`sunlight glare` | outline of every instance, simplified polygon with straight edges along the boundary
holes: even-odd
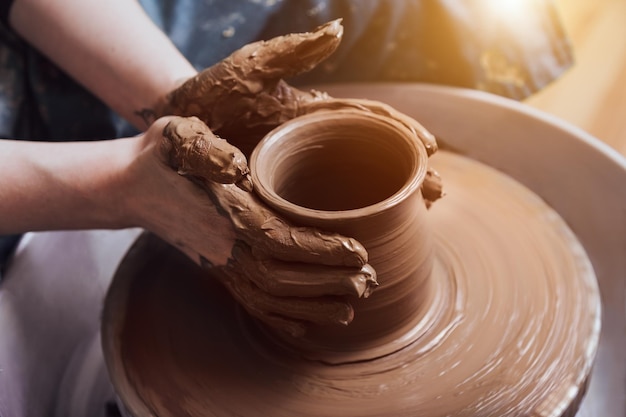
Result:
[[[531,0],[486,0],[485,4],[491,13],[496,16],[502,18],[506,17],[511,18],[515,16],[523,16],[526,12],[527,14],[530,4],[534,2]]]

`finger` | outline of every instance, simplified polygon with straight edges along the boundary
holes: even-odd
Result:
[[[236,284],[240,281],[244,279],[232,271],[224,268],[211,269],[212,274],[222,282],[238,304],[242,307],[253,317],[261,321],[271,327],[279,331],[287,333],[295,337],[302,337],[306,332],[306,326],[304,322],[281,316],[275,315],[263,310],[255,303],[249,300],[257,300],[254,287],[247,284]]]
[[[273,89],[281,79],[290,77],[303,72],[309,71],[335,51],[341,40],[343,29],[339,19],[318,27],[314,32],[289,34],[264,41],[253,42],[244,46],[221,61],[188,80],[171,93],[167,98],[168,104],[158,112],[163,114],[194,115],[206,113],[205,104],[213,105],[225,102],[224,97],[234,96],[243,97],[254,97],[264,90]]]
[[[313,228],[294,227],[287,221],[282,219],[259,200],[255,194],[242,192],[231,186],[212,183],[208,185],[210,192],[215,198],[217,203],[231,220],[239,238],[248,244],[259,257],[274,258],[288,262],[299,262],[334,266],[361,267],[368,263],[368,255],[366,250],[357,240],[334,233],[323,232]]]
[[[249,80],[260,79],[272,79],[287,78],[312,69],[334,52],[340,43],[343,33],[343,28],[340,18],[320,26],[311,32],[290,34],[276,37],[266,41],[255,42],[247,45],[238,50],[225,60],[226,65],[238,68],[243,78]]]
[[[285,297],[276,297],[265,292],[248,280],[243,277],[231,267],[222,268],[221,275],[223,282],[237,301],[252,315],[261,319],[270,315],[284,319],[276,322],[306,322],[321,325],[347,325],[354,319],[354,311],[350,304],[333,297],[315,298]],[[290,332],[289,328],[282,330]]]
[[[335,266],[361,267],[368,263],[368,255],[366,250],[357,240],[334,233],[324,232],[313,228],[299,227],[294,227],[284,220],[276,216],[273,212],[267,211],[264,219],[255,219],[259,222],[258,227],[250,229],[246,235],[251,243],[254,253],[260,256],[271,256],[287,262],[297,262]]]
[[[281,123],[295,117],[300,102],[322,99],[327,96],[317,92],[302,93],[281,80],[311,69],[334,51],[340,42],[343,32],[339,19],[328,23],[309,33],[291,34],[249,44],[236,51],[225,59],[189,79],[169,94],[162,105],[155,111],[159,115],[171,114],[183,116],[197,116],[204,120],[214,132],[219,132],[232,140],[242,137],[246,138],[239,146],[255,143],[267,132]]]
[[[165,140],[162,150],[167,156],[169,165],[176,170],[179,174],[199,178],[204,180],[227,184],[234,183],[244,190],[251,191],[252,187],[246,158],[241,151],[224,140],[214,135],[206,125],[196,117],[173,117],[164,128],[163,133]]]
[[[428,208],[435,201],[440,198],[445,194],[443,187],[443,183],[441,177],[437,171],[432,168],[428,168],[424,181],[421,188],[423,196]]]
[[[249,247],[245,244],[239,243],[233,249],[232,253],[233,259],[246,276],[260,288],[264,291],[275,296],[310,297],[317,297],[327,295],[349,295],[367,298],[378,285],[375,272],[370,265],[365,265],[359,269],[344,267],[332,267],[313,264],[282,262],[271,259],[258,259],[254,257]]]
[[[388,105],[374,100],[358,99],[327,98],[323,100],[302,101],[297,113],[300,115],[322,110],[356,109],[392,118],[404,125],[417,139],[423,143],[429,156],[435,153],[438,148],[435,136],[414,119],[400,112]]]

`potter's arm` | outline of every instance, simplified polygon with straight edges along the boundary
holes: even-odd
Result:
[[[146,133],[136,137],[114,140],[75,142],[57,142],[0,140],[0,234],[23,233],[29,231],[69,229],[119,228],[140,226],[153,230],[158,217],[149,213],[159,211],[157,205],[170,210],[169,216],[183,216],[186,208],[192,209],[198,203],[192,198],[199,193],[190,182],[172,172],[174,165],[181,174],[196,175],[216,183],[235,184],[246,190],[251,189],[246,160],[238,149],[211,134],[203,123],[196,119],[164,118],[155,123]],[[190,161],[193,166],[187,167],[181,160]],[[197,217],[194,221],[210,220],[205,217]],[[208,221],[207,228],[216,226]],[[165,204],[173,199],[175,203]]]
[[[81,228],[117,228],[131,226],[128,219],[124,220],[125,203],[120,173],[128,166],[136,144],[134,140],[124,139],[113,142],[71,142],[61,143],[0,140],[0,225],[0,234],[19,233],[36,230],[76,229]]]
[[[9,15],[10,23],[17,33],[34,46],[80,83],[141,130],[147,127],[142,111],[153,108],[179,81],[195,75],[196,71],[171,42],[152,22],[135,0],[59,0],[55,1],[41,0],[15,0]]]

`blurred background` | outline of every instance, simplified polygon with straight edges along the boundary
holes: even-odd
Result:
[[[626,0],[555,0],[565,30],[571,41],[576,63],[559,78],[524,101],[531,106],[551,113],[583,129],[611,146],[626,157]]]

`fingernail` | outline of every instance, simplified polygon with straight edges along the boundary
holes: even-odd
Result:
[[[319,27],[314,31],[323,31],[333,36],[338,37],[342,37],[343,33],[342,19],[336,19],[325,24]]]
[[[343,27],[341,24],[341,19],[337,19],[318,27],[313,31],[305,34],[301,37],[302,41],[296,45],[297,49],[296,54],[303,68],[302,69],[306,71],[311,69],[332,54],[336,49],[340,42],[343,35]]]

